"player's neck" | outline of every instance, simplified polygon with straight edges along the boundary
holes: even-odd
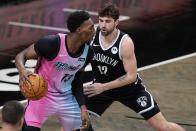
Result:
[[[118,34],[118,29],[114,29],[113,32],[112,31],[109,35],[105,36],[101,35],[101,41],[104,47],[105,45],[106,47],[110,45],[115,41]]]
[[[67,41],[66,41],[68,49],[70,53],[76,53],[79,49],[82,43],[80,40],[78,40],[77,36],[74,34],[69,34],[67,37]]]

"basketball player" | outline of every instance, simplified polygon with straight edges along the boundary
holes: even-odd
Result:
[[[117,27],[119,23],[119,11],[116,6],[110,4],[105,7],[99,12],[99,27],[96,32],[95,38],[91,45],[94,51],[94,57],[91,62],[92,68],[94,75],[95,79],[92,85],[87,86],[84,88],[84,92],[88,97],[86,105],[89,110],[101,116],[107,108],[115,101],[118,101],[136,112],[145,118],[151,127],[158,131],[184,131],[184,129],[178,125],[167,121],[162,114],[156,102],[151,95],[146,89],[137,73],[137,66],[136,59],[134,51],[134,45],[132,40],[129,36],[118,29]],[[93,131],[92,126],[88,131]]]
[[[91,19],[89,14],[84,11],[78,11],[71,13],[67,20],[67,26],[71,33],[65,34],[50,35],[42,38],[37,42],[21,52],[15,58],[16,62],[16,66],[19,72],[19,84],[21,88],[24,83],[31,85],[27,76],[33,73],[27,70],[26,71],[24,64],[26,60],[31,59],[38,59],[38,65],[36,69],[36,72],[41,75],[47,80],[48,84],[48,92],[45,97],[39,100],[35,101],[29,100],[26,108],[25,117],[25,123],[23,127],[23,131],[40,131],[41,127],[48,117],[52,115],[56,115],[60,123],[65,131],[70,131],[75,129],[79,129],[83,130],[87,128],[90,122],[88,114],[86,107],[84,103],[83,89],[77,88],[77,83],[74,82],[77,77],[78,79],[77,72],[83,68],[87,62],[89,56],[88,53],[90,50],[88,43],[93,37],[95,32],[94,28],[94,24]]]
[[[22,128],[24,116],[24,109],[23,105],[18,102],[19,101],[11,100],[13,101],[9,101],[5,103],[2,109],[1,116],[2,114],[2,129],[0,131],[18,131]]]

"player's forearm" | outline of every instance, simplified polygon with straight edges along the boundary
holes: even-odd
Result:
[[[76,99],[80,107],[83,107],[81,106],[85,105],[85,100],[83,90],[83,84],[81,78],[81,72],[79,72],[81,71],[77,72],[73,81],[72,82],[72,92]]]
[[[24,67],[26,60],[23,54],[24,53],[19,53],[15,58],[15,63],[17,70],[18,68],[19,73],[21,73],[24,69],[25,71],[25,65]]]
[[[104,83],[103,82],[103,87],[105,91],[108,90],[116,88],[119,88],[132,83],[136,80],[137,76],[137,74],[133,74],[131,75],[125,74],[127,75],[122,76],[119,78],[110,82]]]

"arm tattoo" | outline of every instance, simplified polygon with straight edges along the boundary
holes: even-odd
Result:
[[[127,75],[128,74],[124,75],[117,79],[120,81],[124,80],[127,76]]]

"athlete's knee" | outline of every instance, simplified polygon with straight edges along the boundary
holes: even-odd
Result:
[[[185,131],[185,129],[178,125],[178,124],[170,122],[163,122],[165,123],[160,123],[154,128],[158,131]]]
[[[179,125],[175,123],[171,122],[168,122],[169,127],[169,131],[185,131],[185,129]]]
[[[159,124],[156,128],[157,131],[171,131],[169,129],[169,125],[166,123],[162,124]]]
[[[155,129],[157,131],[169,131],[169,125],[167,121],[162,121],[155,119],[150,119],[152,120],[148,121],[151,127]]]

